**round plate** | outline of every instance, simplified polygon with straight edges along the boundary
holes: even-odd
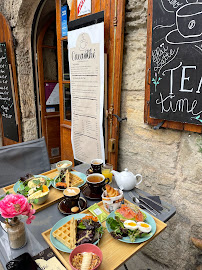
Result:
[[[13,189],[16,194],[20,186],[21,182],[19,181],[17,181],[14,186]],[[40,175],[32,175],[36,178],[37,178],[41,177],[47,180],[51,179],[47,177],[48,176]],[[51,186],[52,182],[50,182],[48,186],[49,188]]]
[[[80,177],[84,182],[78,186],[76,187],[80,187],[79,188],[85,184],[86,182],[86,175],[80,172],[71,171],[71,173],[76,175]],[[54,178],[54,181],[52,182],[52,186],[57,189],[63,191],[64,191],[64,189],[58,188],[55,186],[56,182],[55,182],[59,174]]]
[[[72,213],[70,207],[66,206],[65,201],[65,199],[64,199],[58,203],[58,210],[64,215],[69,215],[73,214],[73,211]],[[77,212],[80,212],[86,209],[87,207],[87,203],[85,199],[81,197],[79,199],[81,210]]]
[[[83,195],[88,199],[93,200],[101,200],[102,198],[101,196],[102,194],[103,193],[97,194],[92,193],[88,185],[82,190]]]
[[[66,217],[65,217],[57,222],[53,227],[50,233],[50,239],[51,243],[55,246],[54,247],[61,251],[68,253],[71,253],[72,251],[72,249],[70,249],[64,245],[55,238],[53,237],[52,233],[57,229],[72,219],[73,216],[75,220],[76,218],[77,220],[82,218],[88,214],[73,214],[75,215],[70,215]],[[98,243],[98,239],[93,245],[94,244],[96,245]]]
[[[152,228],[151,232],[146,236],[141,238],[137,238],[136,237],[135,242],[131,242],[129,238],[130,237],[124,237],[121,239],[117,239],[120,241],[127,243],[141,243],[147,241],[149,239],[155,234],[156,230],[156,224],[152,216],[147,213],[141,209],[141,212],[145,213],[147,216],[146,220],[143,222],[150,224]],[[110,227],[107,221],[106,222],[106,226],[109,233],[114,231],[110,228]],[[111,217],[115,218],[115,213],[114,211],[109,214],[108,218]]]

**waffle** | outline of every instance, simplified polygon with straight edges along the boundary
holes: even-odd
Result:
[[[74,174],[70,173],[69,176],[69,186],[72,187],[76,187],[82,184],[83,184],[84,181],[78,176]]]
[[[76,246],[75,247],[76,241],[76,219],[75,221],[73,217],[72,219],[63,225],[53,232],[53,237],[55,238],[70,249],[74,249]]]

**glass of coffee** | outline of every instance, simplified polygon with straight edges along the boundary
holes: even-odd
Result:
[[[70,188],[66,188],[63,192],[66,204],[71,208],[75,206],[78,206],[78,202],[80,197],[80,188],[76,187],[68,187]]]
[[[102,164],[103,166],[103,160],[99,159],[93,159],[91,162],[91,166],[93,173],[100,173],[101,175]]]
[[[109,183],[109,179],[106,179],[104,176],[104,175],[98,173],[94,173],[87,176],[87,183],[90,189],[93,194],[100,194],[104,191],[102,189],[105,185],[105,184]]]

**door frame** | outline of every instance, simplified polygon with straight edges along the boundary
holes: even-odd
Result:
[[[45,24],[41,30],[38,37],[37,44],[37,55],[38,75],[38,83],[39,81],[38,87],[39,91],[40,107],[41,116],[40,118],[41,120],[42,136],[44,136],[46,141],[47,147],[49,154],[50,162],[53,163],[58,162],[60,159],[60,147],[59,150],[59,155],[55,157],[51,157],[51,144],[49,144],[49,134],[47,128],[48,122],[48,118],[49,120],[51,119],[60,117],[60,113],[58,111],[56,112],[46,112],[45,88],[44,86],[46,82],[48,83],[49,82],[58,83],[58,79],[57,81],[53,80],[49,81],[45,81],[44,78],[43,54],[43,48],[49,49],[53,49],[57,50],[57,46],[53,46],[43,45],[44,38],[47,31],[51,25],[55,20],[55,15],[53,15]]]
[[[93,14],[104,10],[105,14],[104,22],[105,34],[105,52],[107,55],[107,62],[108,80],[107,84],[108,92],[108,98],[107,111],[105,117],[108,121],[108,140],[113,139],[115,148],[113,152],[107,152],[107,162],[113,164],[115,170],[117,168],[118,154],[119,128],[119,123],[117,119],[114,115],[120,115],[121,86],[122,80],[123,47],[124,37],[125,11],[125,0],[120,1],[118,0],[92,0],[91,3],[92,10],[91,14]],[[63,72],[62,49],[62,40],[65,39],[61,37],[61,0],[56,0],[56,14],[58,58],[58,75],[60,96],[60,100],[61,140],[61,155],[62,159],[68,159],[74,162],[71,141],[71,121],[65,120],[64,115],[63,82],[62,76]],[[72,4],[70,14],[70,21],[89,15],[89,14],[79,17],[77,15],[77,0],[71,2]]]

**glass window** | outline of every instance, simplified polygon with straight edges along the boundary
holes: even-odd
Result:
[[[43,41],[43,45],[48,46],[57,46],[57,42],[56,29],[56,22],[54,21],[48,29],[45,34]]]
[[[64,119],[69,120],[71,120],[71,99],[70,88],[70,84],[68,83],[64,84],[63,83],[64,97]]]
[[[58,74],[57,57],[57,50],[55,49],[43,48],[43,63],[44,75],[44,79],[45,81],[54,80],[58,81]]]
[[[68,81],[70,80],[69,68],[68,53],[68,43],[65,39],[63,42],[63,80]]]

